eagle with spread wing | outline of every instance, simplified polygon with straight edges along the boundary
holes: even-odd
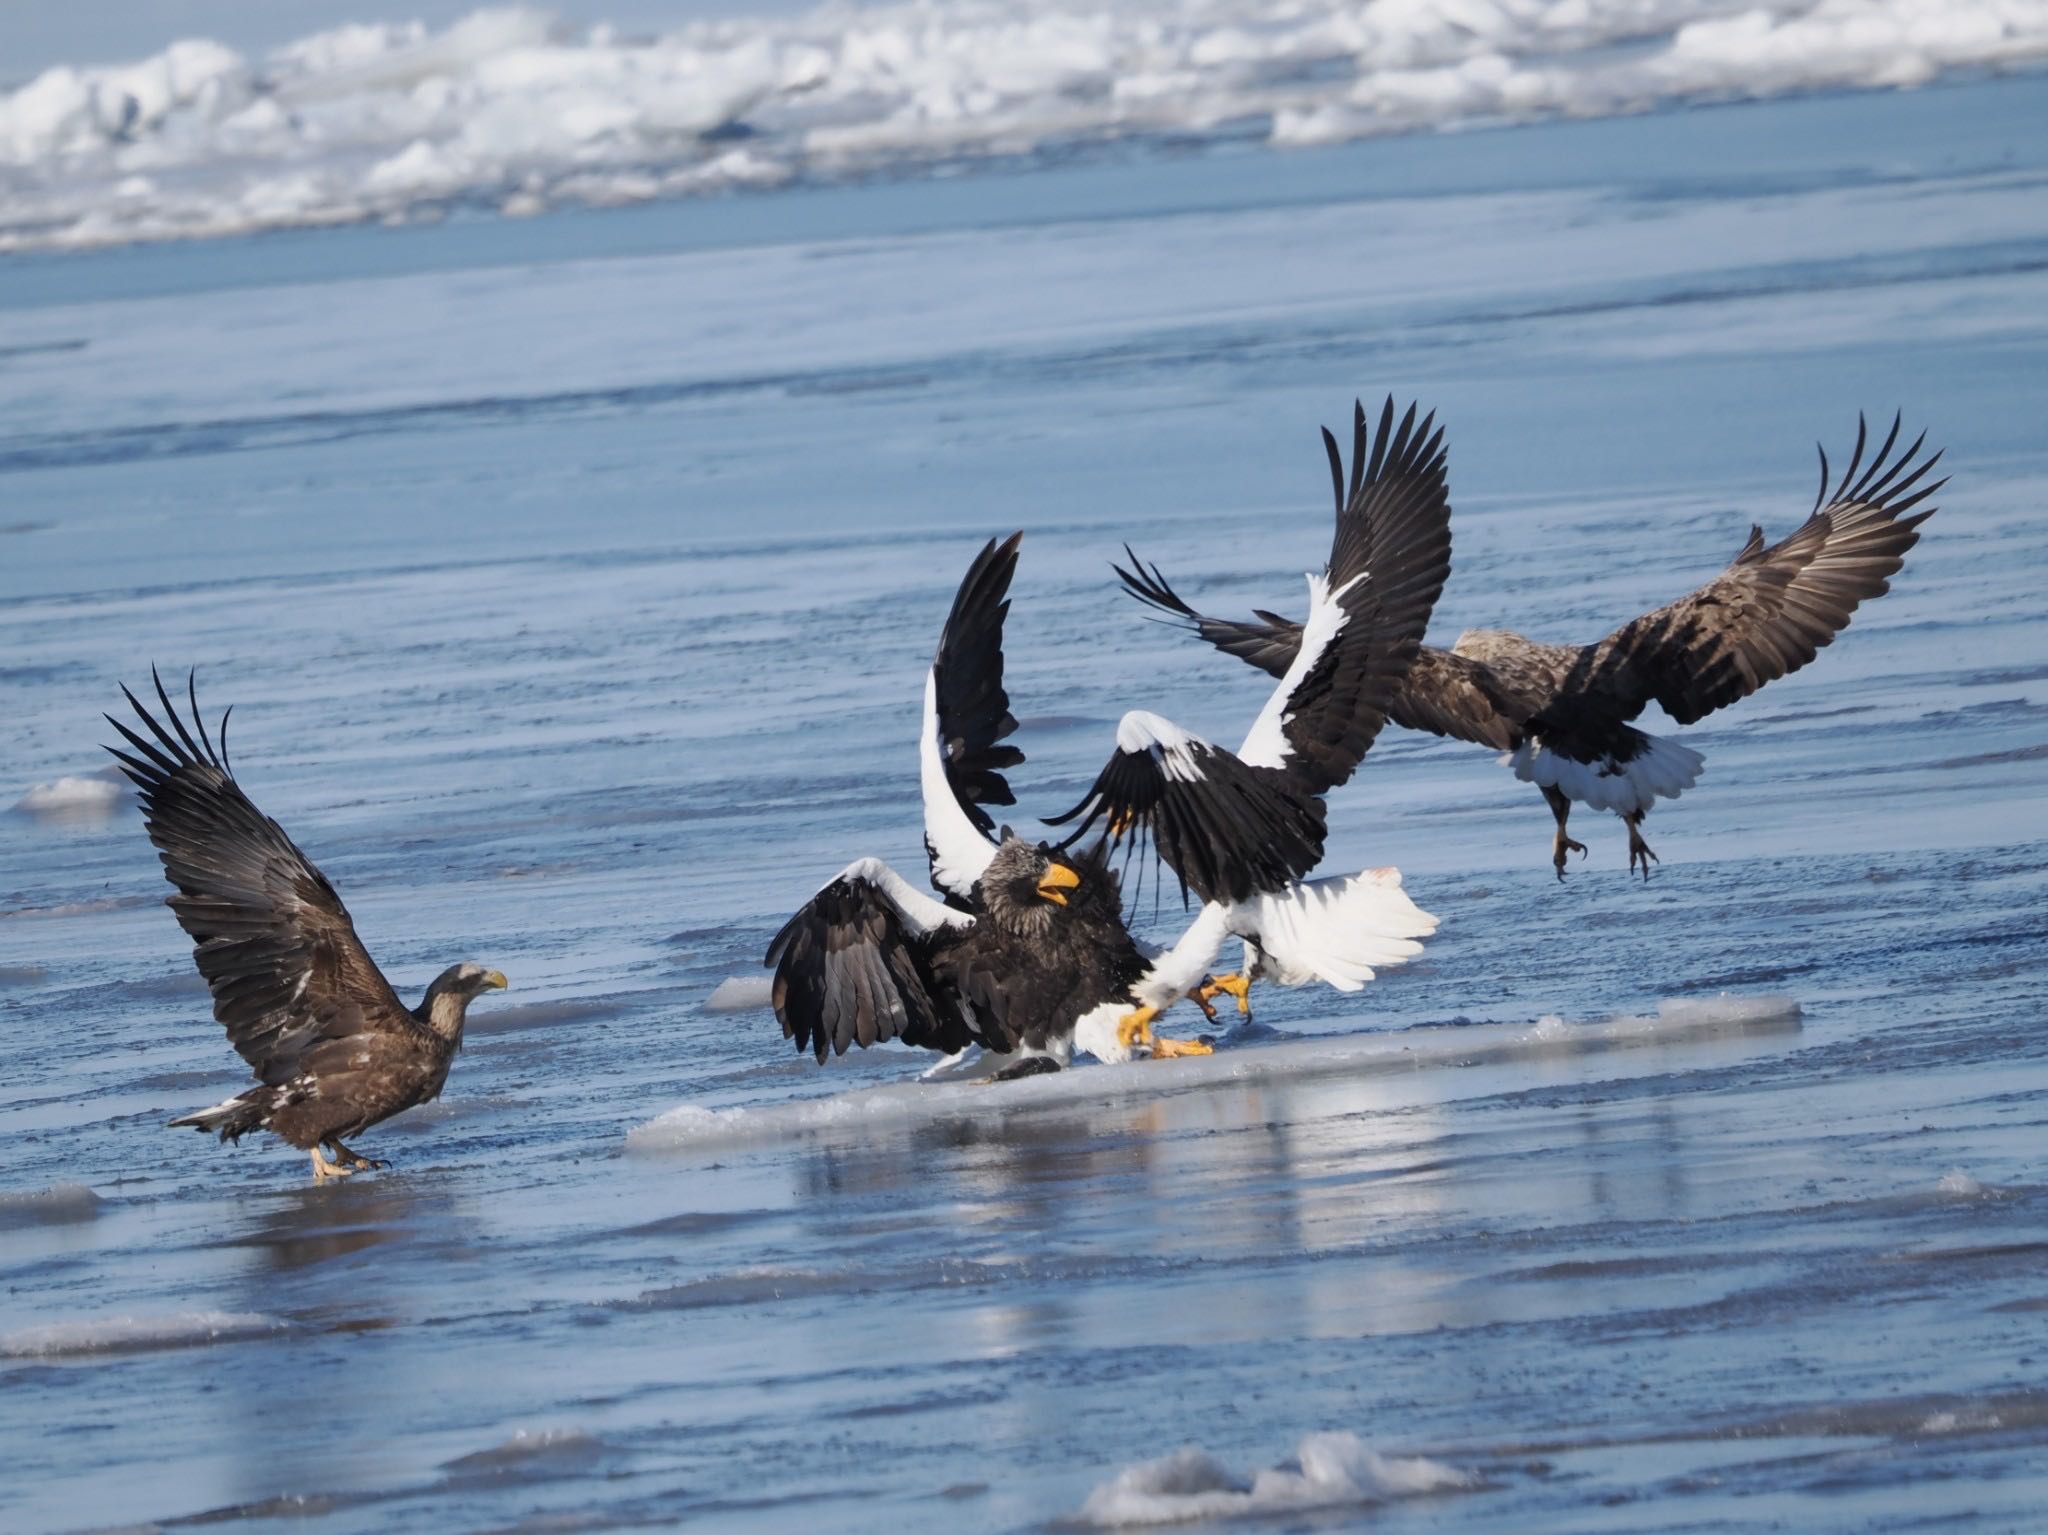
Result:
[[[1729,566],[1709,583],[1587,645],[1546,644],[1503,630],[1467,630],[1449,651],[1423,646],[1385,707],[1397,725],[1501,750],[1518,777],[1539,787],[1555,818],[1552,865],[1561,880],[1568,851],[1587,851],[1565,829],[1572,803],[1617,813],[1629,829],[1630,869],[1647,876],[1656,856],[1641,835],[1641,823],[1658,798],[1674,798],[1695,783],[1705,763],[1699,752],[1631,725],[1652,701],[1680,724],[1689,724],[1806,665],[1847,626],[1860,603],[1885,593],[1934,508],[1913,511],[1947,481],[1922,482],[1942,455],[1921,456],[1924,434],[1895,456],[1901,425],[1896,415],[1889,434],[1865,466],[1868,433],[1862,420],[1849,466],[1834,477],[1822,450],[1819,489],[1810,517],[1787,538],[1767,546],[1757,526]],[[1262,609],[1244,622],[1201,615],[1127,547],[1130,568],[1115,567],[1127,590],[1217,647],[1273,675],[1286,674],[1304,645],[1305,625]],[[1336,491],[1341,515],[1346,494],[1340,477]]]
[[[365,950],[345,906],[326,877],[245,794],[228,766],[225,713],[214,740],[198,710],[195,679],[188,679],[189,726],[152,672],[167,726],[122,688],[148,736],[108,714],[130,750],[108,748],[139,790],[147,832],[176,891],[166,902],[194,944],[195,959],[231,1044],[255,1072],[259,1084],[218,1105],[171,1120],[232,1141],[260,1128],[309,1153],[318,1181],[385,1164],[358,1155],[343,1140],[439,1094],[462,1039],[466,1009],[477,994],[507,986],[503,974],[465,961],[436,977],[417,1008],[407,1008]]]
[[[1415,954],[1436,921],[1412,904],[1391,869],[1344,879],[1305,880],[1323,856],[1323,795],[1357,768],[1416,649],[1450,562],[1443,434],[1411,407],[1397,427],[1389,399],[1376,436],[1358,412],[1350,493],[1325,572],[1311,577],[1307,635],[1239,752],[1214,746],[1153,713],[1132,711],[1119,724],[1114,753],[1081,803],[1048,824],[1079,823],[1058,850],[997,829],[987,807],[1015,803],[1004,772],[1023,762],[1003,681],[1002,634],[1021,535],[984,547],[961,584],[926,681],[919,749],[925,840],[935,900],[875,859],[861,859],[829,882],[775,935],[764,960],[775,972],[771,998],[786,1037],[818,1056],[892,1039],[951,1054],[979,1044],[1000,1075],[1058,1068],[1080,1049],[1107,1061],[1207,1052],[1206,1044],[1157,1036],[1152,1020],[1177,1001],[1234,992],[1242,1010],[1256,961],[1288,985],[1319,979],[1348,991]],[[1204,906],[1170,949],[1141,945],[1125,927],[1109,847],[1142,837]],[[1249,951],[1244,975],[1215,980],[1208,965],[1233,934]],[[1076,850],[1098,822],[1105,833]]]

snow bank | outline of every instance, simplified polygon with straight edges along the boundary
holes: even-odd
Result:
[[[695,22],[653,39],[564,26],[527,8],[481,10],[437,33],[417,24],[352,24],[306,37],[257,62],[209,40],[183,41],[140,63],[53,68],[0,98],[0,250],[217,235],[281,226],[432,217],[457,204],[522,214],[945,164],[1133,135],[1170,135],[1177,141],[1253,131],[1280,145],[1313,144],[1483,120],[1599,115],[1805,89],[1918,85],[1951,70],[2029,66],[2048,55],[2048,0],[1766,0],[1738,10],[1726,0],[1479,0],[1453,6],[1408,0],[899,0],[885,4]]]
[[[1249,1482],[1237,1477],[1206,1452],[1190,1446],[1164,1458],[1133,1464],[1091,1492],[1076,1517],[1078,1523],[1101,1528],[1118,1528],[1365,1506],[1422,1494],[1462,1489],[1476,1484],[1469,1474],[1424,1457],[1383,1457],[1350,1432],[1322,1432],[1304,1437],[1292,1461],[1258,1471]]]
[[[777,1144],[808,1136],[856,1136],[968,1116],[983,1124],[999,1117],[1246,1082],[1428,1070],[1653,1046],[1667,1046],[1799,1027],[1800,1004],[1782,995],[1664,1000],[1653,1015],[1623,1014],[1584,1024],[1547,1016],[1535,1023],[1431,1027],[1388,1033],[1288,1039],[1278,1044],[1226,1035],[1214,1056],[1090,1066],[1003,1083],[911,1080],[796,1102],[717,1108],[685,1104],[633,1129],[626,1138],[629,1152],[663,1152]],[[933,1057],[906,1052],[906,1061],[923,1066]]]
[[[54,1323],[0,1335],[0,1357],[49,1358],[181,1347],[278,1331],[287,1324],[263,1314],[196,1311],[153,1316],[113,1316],[84,1321]]]

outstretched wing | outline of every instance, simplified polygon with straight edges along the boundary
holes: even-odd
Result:
[[[1347,491],[1336,439],[1323,431],[1338,503],[1333,549],[1326,573],[1327,604],[1311,582],[1311,607],[1299,651],[1239,752],[1248,763],[1282,766],[1318,794],[1346,782],[1383,726],[1388,706],[1415,659],[1435,603],[1449,574],[1451,543],[1444,438],[1431,413],[1418,423],[1413,403],[1396,426],[1391,395],[1373,434],[1361,405],[1354,404],[1353,458]]]
[[[1022,750],[1003,744],[1017,727],[1004,689],[1003,626],[1009,608],[1008,591],[1016,567],[1021,531],[1000,542],[991,539],[972,563],[955,596],[926,685],[920,741],[920,773],[931,881],[935,889],[964,903],[995,850],[994,821],[983,807],[1016,803],[1003,771],[1024,762]]]
[[[1300,647],[1302,624],[1263,610],[1255,610],[1256,622],[1221,619],[1199,613],[1176,593],[1157,566],[1147,564],[1126,543],[1125,552],[1132,566],[1111,565],[1129,593],[1139,600],[1177,620],[1209,644],[1277,678],[1286,673]]]
[[[935,975],[925,939],[940,928],[970,924],[972,919],[918,893],[877,858],[857,860],[821,890],[782,927],[768,948],[763,964],[774,968],[772,1003],[785,1037],[822,1061],[855,1045],[866,1047],[888,1040],[951,1052],[973,1042],[955,996]]]
[[[1387,707],[1387,718],[1398,726],[1508,750],[1517,744],[1534,702],[1517,699],[1484,663],[1424,644]],[[1276,677],[1284,676],[1300,647],[1302,624],[1263,609],[1254,610],[1254,622],[1221,619],[1195,611],[1172,587],[1157,565],[1149,565],[1126,546],[1131,567],[1113,566],[1128,591],[1143,602],[1185,623],[1187,628],[1218,649]]]
[[[1852,462],[1830,489],[1826,454],[1821,454],[1821,486],[1812,515],[1794,534],[1766,549],[1759,526],[1724,573],[1682,599],[1632,621],[1592,648],[1584,670],[1593,688],[1620,703],[1631,719],[1654,698],[1678,722],[1688,724],[1802,667],[1846,627],[1859,603],[1884,593],[1934,508],[1905,515],[1946,483],[1943,479],[1914,489],[1942,456],[1919,457],[1925,433],[1894,459],[1900,419],[1895,416],[1890,432],[1866,470],[1862,466],[1868,436],[1862,418]]]
[[[133,752],[109,748],[140,792],[147,831],[177,892],[166,901],[195,944],[195,960],[213,995],[214,1012],[234,1047],[265,1083],[280,1084],[297,1075],[301,1056],[319,1042],[368,1033],[418,1033],[419,1027],[362,946],[345,907],[329,882],[274,821],[264,816],[236,783],[224,755],[227,714],[222,716],[220,749],[207,734],[196,700],[196,682],[187,679],[192,718],[189,729],[156,677],[156,688],[169,728],[122,689],[153,741],[108,715]]]
[[[1449,570],[1449,510],[1441,430],[1411,407],[1396,427],[1390,397],[1375,436],[1361,407],[1354,407],[1354,460],[1348,488],[1334,440],[1325,432],[1339,502],[1336,532],[1326,574],[1310,577],[1310,610],[1290,660],[1239,752],[1233,755],[1153,714],[1133,711],[1119,724],[1118,749],[1081,802],[1050,823],[1079,820],[1070,843],[1104,817],[1112,840],[1149,831],[1162,858],[1205,900],[1241,901],[1301,878],[1319,862],[1326,830],[1320,795],[1349,778],[1384,722],[1387,706],[1415,657],[1429,614]]]

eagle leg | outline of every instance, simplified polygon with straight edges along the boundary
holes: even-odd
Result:
[[[1211,999],[1224,993],[1235,997],[1238,1011],[1244,1018],[1251,1015],[1248,996],[1251,979],[1249,974],[1239,973],[1218,977],[1209,977],[1196,993],[1196,1000],[1204,1006],[1204,1011],[1214,1020],[1214,1011],[1208,1005]]]
[[[1588,851],[1586,845],[1568,836],[1566,830],[1571,803],[1568,797],[1554,786],[1543,786],[1542,792],[1552,811],[1556,821],[1553,843],[1553,862],[1558,880],[1563,882],[1567,851],[1575,851],[1584,857]]]
[[[1631,874],[1635,872],[1639,864],[1645,882],[1649,879],[1651,862],[1662,862],[1641,836],[1639,828],[1644,814],[1639,811],[1632,815],[1623,817],[1629,829],[1630,841],[1629,853]]]
[[[367,1158],[347,1146],[337,1138],[325,1142],[336,1155],[337,1160],[344,1164],[351,1170],[367,1170],[384,1169],[390,1166],[388,1161]]]
[[[318,1184],[332,1179],[350,1176],[356,1169],[352,1166],[328,1161],[323,1155],[320,1147],[316,1145],[310,1151],[313,1174]]]
[[[1152,1058],[1156,1060],[1180,1057],[1206,1056],[1214,1053],[1213,1046],[1203,1039],[1185,1040],[1154,1035],[1152,1046]]]

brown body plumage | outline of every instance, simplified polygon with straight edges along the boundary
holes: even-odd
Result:
[[[168,728],[123,689],[152,740],[108,715],[133,751],[112,751],[140,791],[147,831],[177,892],[166,901],[194,943],[195,960],[212,993],[215,1016],[260,1083],[226,1102],[170,1121],[233,1139],[262,1128],[311,1153],[315,1174],[325,1178],[373,1164],[343,1145],[344,1139],[439,1094],[461,1041],[467,1004],[480,992],[505,986],[504,976],[472,963],[455,964],[435,979],[417,1009],[406,1008],[362,946],[345,906],[323,874],[243,792],[226,762],[224,714],[218,747],[208,734],[189,683],[190,727],[156,681]]]

